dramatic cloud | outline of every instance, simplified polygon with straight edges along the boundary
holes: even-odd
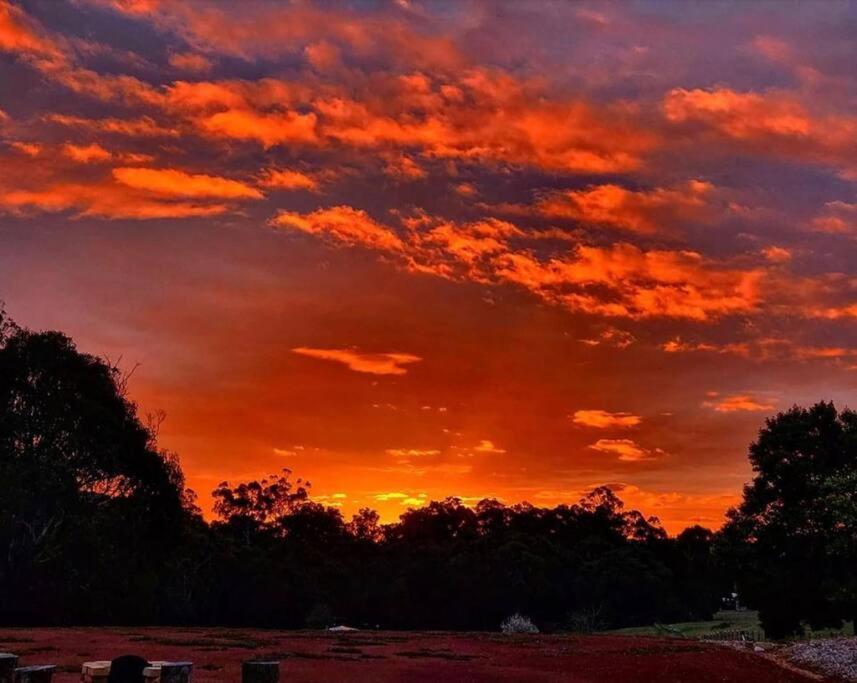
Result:
[[[360,245],[383,250],[398,251],[402,249],[402,242],[394,232],[373,220],[366,212],[346,206],[337,206],[303,215],[295,212],[281,211],[269,222],[273,227],[296,230],[329,238],[348,245]]]
[[[122,186],[103,181],[92,184],[84,184],[69,182],[58,182],[39,189],[24,189],[7,191],[0,196],[0,210],[20,215],[47,213],[71,212],[78,217],[97,217],[107,219],[121,219],[152,220],[170,218],[189,218],[214,216],[227,212],[229,207],[221,203],[201,204],[182,201],[163,201],[132,190],[125,190]]]
[[[23,11],[5,0],[0,0],[0,50],[42,58],[51,59],[62,59],[62,51],[54,42],[40,32],[39,28],[27,16]]]
[[[358,372],[380,375],[403,375],[407,373],[407,368],[401,366],[422,361],[421,357],[412,354],[400,353],[375,353],[363,352],[352,349],[328,349],[300,347],[291,350],[295,353],[317,359],[332,361],[343,364],[351,370]]]
[[[197,198],[246,199],[260,199],[263,195],[259,190],[237,181],[221,177],[204,174],[192,174],[173,169],[161,169],[127,167],[113,169],[113,175],[116,180],[123,184],[136,189],[146,190],[160,195]]]
[[[346,512],[375,503],[387,520],[434,497],[574,502],[585,488],[616,480],[628,503],[665,517],[671,531],[696,521],[715,528],[750,474],[745,451],[766,414],[783,405],[851,395],[857,370],[857,115],[857,79],[851,66],[853,6],[820,2],[809,12],[723,13],[670,0],[595,7],[560,2],[535,12],[526,4],[390,2],[184,3],[171,0],[76,0],[53,12],[46,3],[0,0],[0,50],[5,88],[0,89],[0,298],[24,326],[70,331],[86,351],[143,362],[131,391],[142,407],[168,410],[163,443],[178,453],[205,510],[212,472],[235,478],[281,466],[288,457]],[[414,353],[372,353],[362,349],[415,349]]]
[[[678,88],[669,92],[664,101],[664,109],[667,119],[674,123],[700,125],[756,152],[818,163],[841,166],[847,172],[854,172],[854,155],[857,150],[857,116],[835,113],[813,113],[795,94],[779,91],[759,92],[741,92],[726,88],[688,90]]]
[[[551,193],[540,200],[535,208],[540,213],[550,218],[569,219],[583,222],[603,224],[620,229],[643,234],[653,234],[673,231],[681,221],[704,219],[709,212],[708,199],[713,189],[710,183],[699,181],[692,181],[679,188],[657,188],[651,191],[632,191],[613,184],[592,186],[584,190]]]
[[[594,428],[603,429],[615,427],[631,427],[639,425],[643,419],[640,416],[629,413],[621,412],[613,413],[602,410],[578,410],[571,416],[573,423]]]
[[[511,240],[526,234],[513,224],[493,219],[464,224],[434,219],[424,215],[405,220],[406,234],[401,238],[390,228],[370,218],[365,212],[344,205],[305,214],[282,211],[271,221],[272,226],[317,234],[339,242],[399,253],[409,269],[418,272],[427,272],[453,279],[463,278],[485,283],[512,283],[522,286],[545,299],[573,310],[599,315],[637,318],[659,316],[702,320],[742,312],[751,313],[763,299],[759,287],[763,270],[734,268],[708,259],[693,251],[643,250],[631,244],[620,243],[607,247],[579,245],[571,257],[560,255],[544,260],[538,260],[530,249],[514,247]],[[594,287],[602,288],[603,295],[594,294]]]

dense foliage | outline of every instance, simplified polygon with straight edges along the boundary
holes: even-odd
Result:
[[[222,483],[214,492],[216,521],[205,522],[185,486],[176,456],[157,449],[157,420],[141,420],[116,366],[77,351],[71,340],[58,332],[37,333],[19,328],[0,313],[0,618],[8,623],[182,623],[316,628],[342,622],[363,627],[492,629],[514,613],[529,615],[539,627],[585,630],[709,617],[736,583],[747,600],[760,607],[767,628],[777,636],[797,631],[802,621],[830,624],[855,614],[855,503],[857,415],[826,404],[791,411],[770,420],[749,453],[757,476],[720,534],[695,526],[670,539],[656,520],[626,509],[611,489],[598,488],[576,504],[545,508],[486,500],[470,508],[454,497],[405,512],[397,523],[382,525],[375,511],[364,509],[347,521],[338,510],[312,501],[309,485],[285,471],[258,482]]]

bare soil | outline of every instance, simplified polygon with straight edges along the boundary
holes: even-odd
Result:
[[[280,659],[282,680],[292,683],[324,681],[401,681],[435,683],[514,681],[585,683],[722,683],[731,682],[778,683],[805,683],[811,679],[798,671],[786,670],[770,659],[755,654],[691,640],[615,635],[575,636],[564,635],[506,636],[485,633],[407,632],[365,632],[336,633],[216,628],[24,628],[0,630],[0,651],[16,652],[25,664],[55,664],[59,666],[58,683],[79,681],[81,663],[88,660],[111,659],[121,654],[138,654],[151,660],[191,660],[194,664],[194,683],[240,680],[240,662],[252,659]]]

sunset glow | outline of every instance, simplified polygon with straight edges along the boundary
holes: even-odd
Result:
[[[720,3],[434,2],[425,1],[192,3],[167,0],[0,0],[0,301],[22,326],[66,331],[84,351],[106,356],[130,372],[129,391],[142,412],[166,411],[158,442],[177,453],[206,513],[218,482],[252,479],[286,468],[312,483],[312,498],[350,513],[368,505],[389,521],[408,508],[449,496],[549,505],[574,502],[594,487],[608,485],[630,506],[660,518],[671,534],[695,522],[716,529],[751,475],[746,453],[765,417],[796,404],[827,400],[857,408],[857,85],[854,5],[803,3],[775,13],[765,2],[739,4],[726,13]]]

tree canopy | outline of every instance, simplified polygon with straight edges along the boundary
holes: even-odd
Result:
[[[724,545],[732,556],[741,591],[750,603],[759,607],[762,623],[769,634],[780,637],[798,633],[804,620],[814,627],[837,626],[857,615],[857,595],[854,568],[857,557],[857,413],[849,410],[838,411],[832,403],[821,402],[809,408],[794,407],[769,419],[750,449],[749,456],[755,475],[753,481],[745,487],[742,505],[729,513],[729,522],[722,532]]]

